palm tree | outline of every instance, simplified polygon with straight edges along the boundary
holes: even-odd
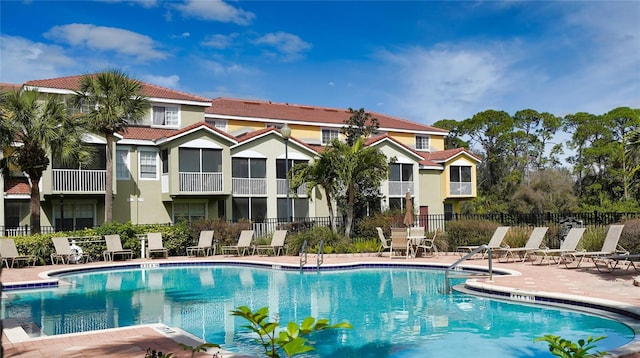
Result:
[[[379,149],[366,146],[366,137],[360,136],[350,145],[336,139],[332,143],[332,147],[329,151],[335,151],[334,155],[340,160],[333,160],[334,168],[337,177],[346,197],[346,203],[347,213],[345,225],[345,236],[349,239],[353,220],[357,193],[367,193],[373,191],[377,191],[382,181],[388,177],[388,168],[387,158]]]
[[[37,91],[10,91],[2,94],[0,98],[0,116],[1,126],[0,145],[6,150],[1,167],[4,173],[8,174],[13,168],[25,173],[29,179],[30,185],[30,222],[32,233],[40,233],[40,193],[39,186],[42,175],[50,163],[49,155],[53,155],[62,162],[72,162],[89,156],[83,154],[84,149],[81,139],[86,130],[82,122],[66,115],[66,109],[60,98],[54,94],[42,99]]]
[[[150,103],[147,98],[141,95],[142,85],[139,81],[129,78],[124,72],[117,70],[109,70],[93,75],[86,75],[81,78],[79,87],[73,100],[74,105],[80,107],[88,104],[90,108],[88,112],[83,115],[92,131],[104,135],[106,142],[106,175],[105,198],[105,222],[110,223],[112,219],[113,201],[113,153],[115,138],[114,134],[121,131],[126,131],[127,127],[141,120],[148,112],[150,108]]]

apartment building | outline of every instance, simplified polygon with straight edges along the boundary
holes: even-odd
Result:
[[[307,195],[305,187],[287,195],[286,170],[301,162],[310,162],[333,138],[340,138],[340,129],[351,115],[348,110],[342,109],[228,98],[209,99],[144,83],[142,92],[151,102],[148,117],[117,135],[115,154],[113,220],[137,224],[172,223],[182,219],[224,218],[233,220],[248,219],[257,222],[290,216],[297,218],[328,216],[328,210],[323,195]],[[480,159],[465,149],[444,150],[445,130],[377,113],[370,112],[380,123],[379,132],[367,140],[367,145],[377,147],[389,158],[394,158],[388,180],[382,183],[380,201],[371,206],[371,210],[403,207],[406,191],[412,192],[416,214],[439,214],[456,212],[460,202],[476,197],[476,166]],[[96,148],[99,159],[89,168],[52,163],[45,172],[41,184],[42,226],[84,227],[98,225],[104,222],[104,200],[106,173],[106,141],[98,135],[88,134],[84,140]],[[4,177],[1,183],[4,194],[0,202],[0,224],[7,234],[23,232],[29,223],[29,180],[21,173],[15,172]],[[81,75],[25,82],[21,88],[69,96],[77,89]],[[285,124],[291,129],[290,139],[284,138],[280,130]],[[83,111],[83,107],[70,110]]]

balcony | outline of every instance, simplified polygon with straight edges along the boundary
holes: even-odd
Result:
[[[69,169],[52,169],[53,176],[52,191],[57,192],[73,192],[96,193],[104,193],[106,185],[106,170],[91,170]]]
[[[408,190],[413,194],[415,193],[414,188],[414,181],[388,181],[388,190],[389,188],[388,195],[391,196],[401,196],[405,195]]]
[[[287,180],[285,179],[277,179],[277,195],[286,196],[287,192]],[[295,195],[299,197],[306,197],[307,195],[307,185],[306,183],[304,184],[298,188],[296,193],[289,193]]]
[[[222,193],[223,189],[223,172],[179,172],[179,191],[183,193]]]
[[[267,182],[266,178],[232,178],[232,191],[234,195],[267,195]]]
[[[468,196],[472,195],[472,183],[468,182],[451,182],[450,185],[450,195],[455,196]]]

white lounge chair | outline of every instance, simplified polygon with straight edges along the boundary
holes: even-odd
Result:
[[[61,261],[63,264],[76,263],[80,263],[86,260],[86,255],[78,250],[72,250],[67,237],[52,237],[52,241],[54,245],[55,253],[50,254],[52,264],[56,264]]]
[[[235,245],[222,246],[221,249],[223,254],[227,254],[231,252],[235,251],[237,256],[244,256],[246,252],[252,249],[251,242],[253,238],[254,232],[253,230],[243,230],[241,233],[237,244]]]
[[[254,248],[254,252],[258,254],[258,255],[262,254],[266,254],[270,251],[273,251],[274,255],[278,256],[284,251],[285,245],[285,241],[287,233],[287,230],[276,230],[273,234],[271,242],[269,245],[256,245]]]
[[[493,249],[499,255],[499,260],[503,262],[507,262],[516,254],[524,263],[526,260],[528,255],[532,252],[540,249],[545,236],[548,230],[548,227],[535,227],[531,233],[524,247],[514,247],[514,248],[507,246],[501,248]]]
[[[120,236],[119,234],[113,234],[109,235],[103,235],[106,243],[106,249],[103,253],[104,260],[113,261],[117,255],[121,256],[126,259],[132,259],[133,255],[132,250],[128,249],[123,249]]]
[[[390,240],[385,237],[383,230],[381,227],[376,227],[376,228],[380,242],[380,244],[378,252],[378,256],[382,256],[382,252],[390,249]]]
[[[539,264],[543,264],[546,260],[550,264],[549,259],[553,259],[554,263],[560,264],[561,260],[557,260],[563,254],[576,251],[576,248],[584,233],[586,229],[584,228],[571,228],[568,233],[561,245],[559,249],[552,249],[545,247],[534,251],[531,253],[541,257]],[[535,265],[535,260],[531,262]]]
[[[148,248],[147,249],[147,258],[151,258],[153,254],[160,253],[164,258],[168,258],[168,249],[165,248],[162,241],[162,233],[158,232],[152,233],[147,233]]]
[[[9,268],[13,268],[16,261],[17,262],[23,262],[27,265],[31,264],[33,266],[35,265],[37,258],[32,255],[21,255],[18,251],[14,239],[10,238],[4,238],[0,240],[0,257],[8,269]],[[8,263],[11,262],[11,264]]]
[[[494,232],[490,240],[487,245],[489,249],[495,250],[501,248],[501,244],[510,228],[511,227],[505,226],[499,226]],[[475,246],[461,246],[457,247],[457,252],[462,256],[469,253],[483,245],[477,245]],[[485,253],[483,250],[482,257],[484,258]]]
[[[628,250],[621,247],[618,243],[625,225],[610,225],[607,232],[603,245],[600,251],[594,251],[590,252],[586,251],[578,251],[563,253],[562,258],[567,268],[570,268],[569,262],[576,262],[576,266],[571,268],[578,268],[585,258],[592,258],[600,256],[607,256],[619,254],[625,255],[629,254]]]
[[[214,230],[204,230],[200,232],[199,239],[197,246],[191,246],[186,249],[187,256],[197,256],[201,251],[204,256],[215,255],[216,249],[214,242]]]

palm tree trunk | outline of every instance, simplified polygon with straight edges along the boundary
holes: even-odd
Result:
[[[31,176],[30,179],[31,183],[30,204],[30,216],[31,234],[41,234],[41,228],[40,211],[41,207],[40,202],[40,191],[39,189],[40,177]]]
[[[114,138],[112,133],[106,133],[106,172],[105,195],[105,223],[112,223],[113,198],[113,155],[112,157],[113,150],[113,146]]]

